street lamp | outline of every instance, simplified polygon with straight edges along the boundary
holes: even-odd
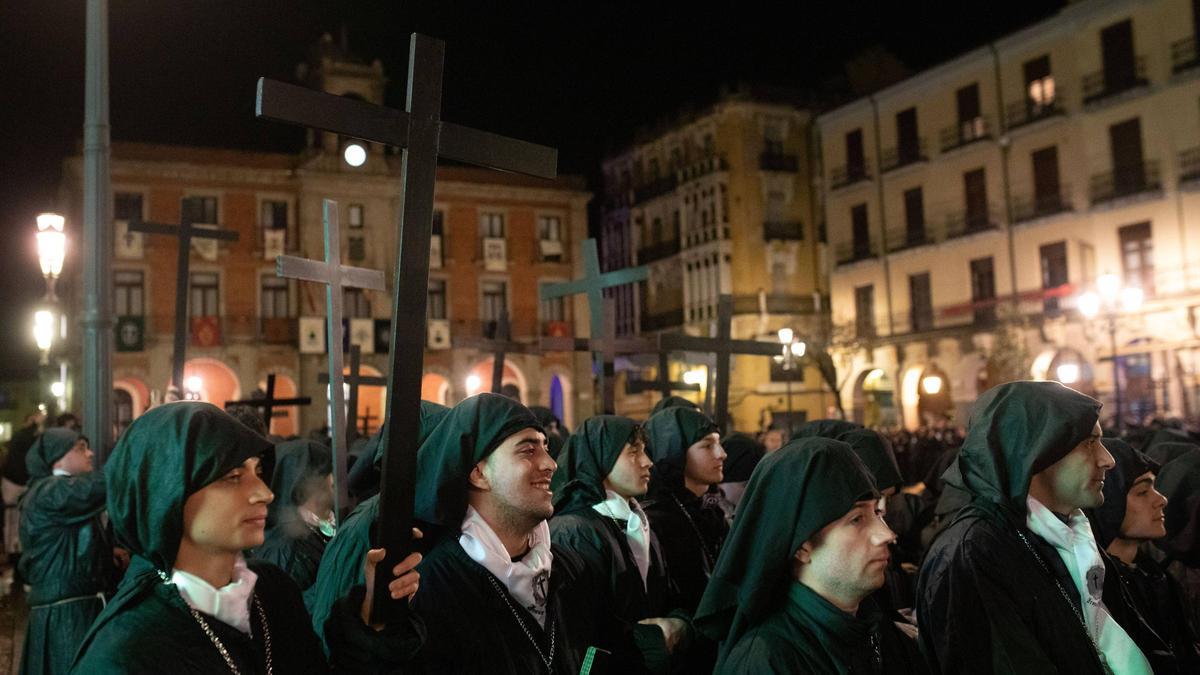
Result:
[[[203,381],[201,377],[195,375],[184,378],[184,400],[202,400],[202,395]]]
[[[1077,301],[1077,308],[1085,318],[1092,319],[1102,314],[1107,323],[1110,342],[1117,431],[1119,434],[1123,429],[1123,405],[1117,349],[1116,333],[1119,311],[1134,312],[1140,309],[1144,298],[1143,290],[1136,286],[1122,286],[1120,279],[1114,274],[1105,274],[1098,278],[1096,284],[1097,292],[1089,291],[1080,295]]]
[[[50,213],[44,213],[37,216],[37,247],[40,266],[47,285],[45,298],[49,303],[57,300],[55,292],[55,282],[61,273],[65,257],[65,249],[66,237],[64,230],[65,219],[61,215]]]
[[[34,321],[33,335],[38,348],[41,352],[41,365],[48,365],[49,361],[49,353],[53,343],[55,319],[54,321],[54,315],[51,311],[43,309],[35,312]]]
[[[791,380],[790,371],[797,367],[797,362],[804,357],[806,350],[806,343],[797,339],[794,330],[788,327],[780,328],[777,334],[781,344],[782,352],[780,356],[775,357],[777,363],[781,363],[786,374],[785,380],[788,420],[788,435],[790,438],[792,431],[792,418],[793,414],[792,401]]]

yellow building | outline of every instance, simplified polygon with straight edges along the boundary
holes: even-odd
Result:
[[[645,136],[605,162],[605,208],[603,218],[607,269],[634,264],[650,266],[650,278],[635,292],[618,293],[618,324],[648,334],[669,331],[715,336],[718,297],[726,293],[734,297],[733,338],[778,341],[777,330],[786,327],[814,346],[821,343],[826,291],[818,262],[822,246],[818,242],[811,156],[812,112],[791,102],[773,102],[754,91],[728,94],[709,109]],[[824,416],[834,401],[815,368],[802,366],[786,371],[766,357],[734,357],[730,393],[730,412],[735,428],[752,432],[771,422],[785,423],[790,377],[791,405],[796,421]],[[696,400],[710,395],[712,357],[704,354],[672,354],[671,375],[676,382],[686,376],[703,381],[705,389]],[[618,396],[618,411],[635,416],[645,415],[659,398],[658,392]],[[652,377],[654,366],[632,376]]]
[[[816,118],[825,170],[822,181],[831,250],[830,286],[842,402],[859,420],[874,424],[901,423],[908,427],[946,416],[964,424],[966,409],[986,386],[1011,378],[1059,379],[1103,398],[1106,416],[1114,412],[1113,345],[1115,341],[1124,415],[1196,415],[1199,284],[1196,263],[1200,238],[1200,67],[1196,46],[1198,19],[1188,1],[1120,2],[1074,2],[1053,17]],[[1102,278],[1140,289],[1142,303],[1112,303],[1115,338],[1110,341],[1108,304],[1096,315],[1080,312],[1080,297],[1096,290]]]

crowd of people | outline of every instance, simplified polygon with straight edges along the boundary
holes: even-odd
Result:
[[[375,540],[383,433],[357,442],[347,484],[357,505],[341,518],[334,512],[331,452],[319,438],[273,439],[254,409],[224,411],[200,401],[169,402],[149,410],[127,427],[100,471],[76,423],[45,427],[35,418],[12,439],[4,475],[6,549],[17,555],[30,609],[22,673],[1051,673],[1200,673],[1200,442],[1185,430],[1163,424],[1105,436],[1098,401],[1055,382],[1012,382],[992,388],[978,399],[966,425],[874,430],[843,420],[817,420],[794,430],[723,434],[710,416],[685,398],[664,398],[646,420],[597,414],[569,433],[552,413],[498,394],[478,394],[450,407],[422,401],[414,508],[414,551],[391,570],[389,619],[379,624],[373,609],[375,565],[386,556]]]

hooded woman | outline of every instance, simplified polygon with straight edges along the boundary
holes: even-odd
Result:
[[[272,444],[211,404],[188,401],[156,406],[133,422],[120,439],[106,465],[108,515],[117,539],[134,557],[116,595],[93,624],[71,667],[73,673],[320,673],[328,669],[295,583],[279,567],[257,561],[245,562],[241,552],[262,544],[268,506],[274,497],[260,477],[272,455]],[[369,614],[369,599],[356,607],[344,603],[338,615],[344,671],[370,667],[382,643],[415,652],[410,626],[390,626],[376,632],[361,619]],[[416,576],[406,573],[420,558],[412,555],[394,570],[400,577],[389,587],[394,598],[409,596],[416,590]],[[369,560],[381,560],[382,550],[375,550]]]
[[[113,583],[113,546],[101,519],[105,506],[104,476],[92,470],[92,453],[85,438],[65,426],[46,430],[33,444],[25,458],[29,476],[29,488],[21,501],[20,540],[25,553],[20,560],[22,574],[31,587],[27,600],[31,607],[21,663],[21,673],[65,673],[92,622],[100,612]]]
[[[303,592],[315,582],[319,564],[327,543],[335,533],[335,521],[333,511],[332,455],[329,448],[314,441],[298,439],[276,445],[270,488],[275,498],[268,507],[265,540],[262,546],[253,551],[252,556],[280,567],[295,581]]]

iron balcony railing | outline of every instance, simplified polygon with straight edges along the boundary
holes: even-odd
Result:
[[[1022,100],[1011,103],[1007,106],[1006,113],[1007,128],[1013,129],[1049,118],[1065,115],[1064,99],[1064,87],[1056,87],[1054,96],[1045,101],[1036,101],[1027,97]]]
[[[671,192],[675,189],[677,182],[676,173],[672,173],[644,184],[635,189],[634,194],[634,203],[641,203]]]
[[[927,222],[919,227],[902,226],[888,229],[887,238],[889,252],[897,252],[934,243],[936,242]]]
[[[780,240],[801,241],[804,239],[803,234],[803,223],[798,220],[786,220],[782,221],[763,221],[764,240]]]
[[[874,241],[863,242],[861,241],[855,241],[851,242],[840,242],[835,247],[836,260],[838,265],[843,265],[863,260],[875,258],[879,256],[879,249],[878,242]]]
[[[1000,219],[998,209],[990,206],[985,210],[966,210],[947,213],[945,224],[946,238],[949,239],[966,236],[999,228]]]
[[[1058,191],[1041,194],[1021,194],[1013,196],[1013,221],[1019,223],[1045,217],[1072,210],[1073,206],[1070,199],[1071,191],[1069,185],[1060,185]]]
[[[1089,192],[1091,203],[1096,205],[1110,201],[1149,192],[1155,192],[1161,189],[1161,184],[1158,161],[1152,160],[1127,167],[1091,175]]]
[[[870,180],[871,176],[866,167],[865,163],[858,163],[835,167],[831,171],[831,189],[836,189],[854,184],[860,182]]]
[[[724,157],[713,155],[700,160],[682,168],[678,172],[678,181],[680,183],[692,180],[720,171],[724,171],[728,169],[728,164]]]
[[[1171,45],[1172,73],[1178,73],[1200,65],[1200,54],[1197,49],[1197,41],[1194,35],[1187,38],[1173,42]]]
[[[882,155],[881,170],[885,172],[919,162],[923,162],[928,160],[925,137],[917,139],[915,143],[901,144],[899,146],[885,149]]]
[[[992,136],[991,129],[992,125],[989,116],[980,116],[970,120],[962,120],[955,124],[942,129],[940,134],[941,148],[942,152],[947,152],[983,140],[989,140]]]
[[[1099,101],[1103,99],[1147,84],[1145,59],[1144,55],[1137,55],[1134,60],[1132,71],[1122,74],[1107,73],[1103,70],[1085,75],[1082,82],[1083,100],[1085,105]]]

